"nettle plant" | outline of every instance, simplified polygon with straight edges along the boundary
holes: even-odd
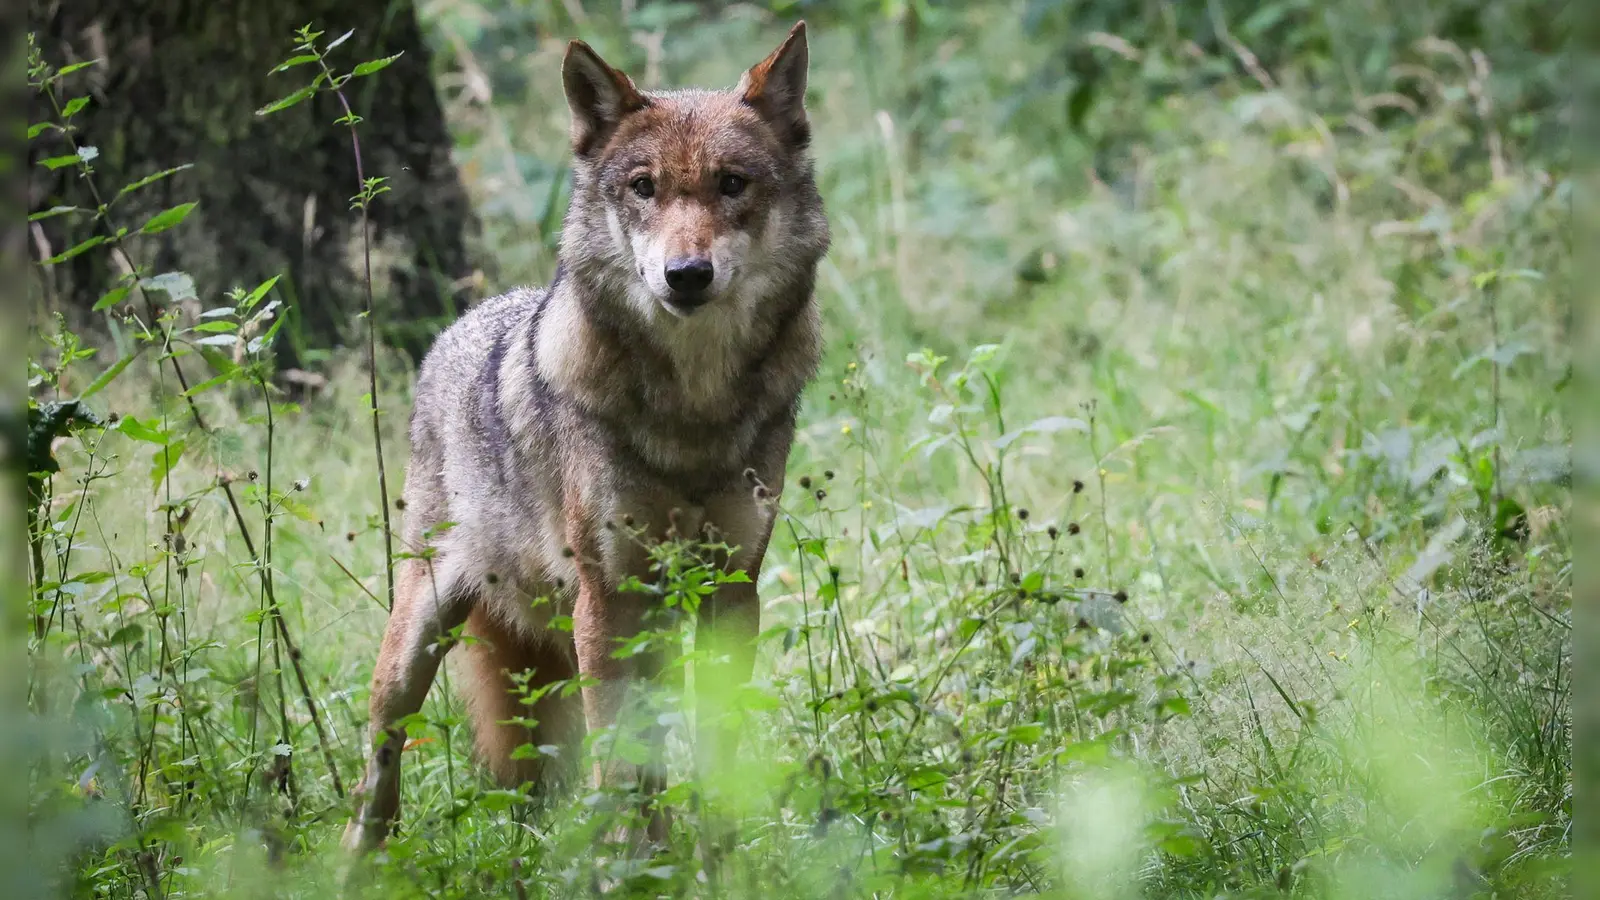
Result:
[[[113,795],[120,822],[104,825],[93,848],[106,861],[87,878],[108,885],[126,880],[155,897],[179,860],[192,810],[207,800],[244,812],[274,856],[290,842],[308,792],[292,764],[308,723],[334,796],[345,795],[327,728],[276,591],[275,529],[285,515],[315,524],[317,516],[300,498],[309,480],[279,480],[274,455],[282,420],[301,411],[274,383],[274,345],[289,310],[271,295],[280,277],[226,293],[224,303],[206,310],[194,281],[185,272],[154,272],[136,258],[139,240],[181,226],[198,204],[182,203],[154,214],[136,227],[122,221],[128,198],[191,167],[166,168],[108,193],[96,168],[97,150],[80,142],[75,120],[91,106],[89,96],[65,96],[69,76],[99,60],[55,68],[29,35],[28,83],[46,102],[51,118],[29,125],[28,140],[56,143],[65,151],[41,158],[40,166],[74,171],[91,205],[61,205],[30,215],[30,222],[72,216],[93,233],[39,263],[48,269],[90,252],[109,252],[121,274],[91,308],[106,315],[129,348],[81,390],[69,395],[74,371],[99,356],[58,317],[29,361],[28,536],[30,546],[33,701],[40,710],[69,694],[88,741],[67,755],[61,784],[41,780],[35,803],[43,809],[68,794]],[[244,623],[256,632],[246,660],[199,635],[191,616],[209,556],[235,548],[192,543],[185,534],[198,514],[220,507],[245,558],[228,562],[238,588],[258,600]],[[129,556],[104,525],[97,489],[128,472],[130,447],[149,447],[148,481],[161,521],[159,541]],[[142,357],[148,361],[156,409],[153,415],[96,415],[88,404]],[[261,464],[243,462],[243,435],[210,422],[200,400],[213,393],[255,412],[239,424],[260,430]],[[351,206],[363,213],[385,189],[382,179],[364,177]],[[327,68],[310,90],[376,72],[394,60],[390,58],[360,65],[352,75],[334,76]],[[62,438],[72,440],[73,485],[61,483]],[[186,459],[211,472],[203,477],[175,477]],[[347,106],[339,123],[351,129],[354,153],[356,117]],[[236,681],[234,696],[217,695],[217,681]],[[371,252],[367,253],[368,314],[371,309]],[[297,48],[317,37],[307,29],[297,35]],[[371,400],[375,434],[378,411],[375,388]],[[260,114],[293,105],[289,97]],[[210,374],[194,375],[197,360]]]

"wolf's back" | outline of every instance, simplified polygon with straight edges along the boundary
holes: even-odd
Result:
[[[543,296],[543,290],[523,288],[482,302],[442,332],[425,357],[417,378],[410,428],[412,461],[408,469],[406,489],[407,509],[405,532],[409,541],[418,541],[423,530],[445,519],[447,481],[497,468],[508,449],[486,426],[485,418],[499,416],[502,387],[499,368],[509,342],[527,339],[528,325]]]

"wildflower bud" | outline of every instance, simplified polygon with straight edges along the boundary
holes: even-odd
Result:
[[[1016,512],[1017,518],[1022,521],[1028,521],[1030,514],[1026,508],[1019,508]]]
[[[809,476],[801,476],[798,481],[799,486],[804,490],[810,490],[811,486],[811,480]]]
[[[352,531],[347,532],[346,537],[347,542],[353,542],[356,538],[356,532],[352,530]]]
[[[824,471],[824,478],[831,481],[835,478],[835,474],[833,470],[829,469]]]
[[[1151,639],[1151,635],[1148,633],[1142,633],[1139,638],[1140,642],[1146,644],[1150,643]]]
[[[1075,479],[1072,486],[1072,491],[1074,494],[1081,493],[1084,489],[1085,486],[1083,481]]]
[[[1129,598],[1127,592],[1119,589],[1114,595],[1114,599],[1120,604],[1126,604]]]
[[[1074,522],[1068,524],[1067,531],[1069,535],[1076,535],[1080,533],[1081,529],[1078,523]]]
[[[247,476],[249,481],[253,482],[257,481],[259,477],[259,473],[254,470],[249,471]]]
[[[1052,525],[1047,527],[1047,536],[1053,541],[1059,538],[1060,533],[1058,528],[1054,525]]]
[[[302,492],[308,489],[309,485],[309,481],[306,479],[299,479],[294,482],[292,486],[293,490],[297,492]]]
[[[400,511],[405,511],[407,507],[407,503],[403,496],[395,499],[395,508]]]
[[[828,493],[823,489],[818,488],[815,492],[815,498],[819,503],[826,499]]]
[[[1081,567],[1074,567],[1073,574],[1075,579],[1081,579],[1085,577],[1085,570]]]

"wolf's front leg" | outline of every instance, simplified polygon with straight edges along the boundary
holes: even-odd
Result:
[[[432,571],[422,559],[405,561],[397,573],[395,605],[388,621],[374,671],[370,702],[370,755],[365,777],[355,792],[362,798],[357,813],[348,824],[342,841],[347,850],[364,853],[377,847],[387,835],[400,804],[400,756],[405,740],[405,729],[398,722],[420,709],[438,670],[443,651],[437,641],[465,621],[473,597],[461,588],[456,577],[444,582],[445,573]]]
[[[754,668],[760,613],[757,585],[776,515],[776,496],[781,487],[781,463],[767,465],[779,475],[759,482],[760,490],[737,489],[710,499],[705,512],[713,532],[733,550],[719,561],[725,572],[742,574],[746,580],[723,584],[701,604],[696,638],[695,686],[698,718],[697,753],[702,776],[722,771],[732,763],[740,732],[737,691],[748,683]]]
[[[652,704],[663,655],[655,650],[619,658],[618,649],[647,625],[643,599],[621,593],[580,575],[580,592],[574,611],[574,633],[580,674],[586,683],[582,690],[585,720],[590,735],[607,735],[595,748],[594,779],[597,787],[607,790],[636,792],[640,798],[640,812],[647,817],[643,836],[656,843],[666,840],[668,821],[664,811],[653,807],[652,797],[665,787],[665,731]],[[618,827],[615,836],[636,845],[641,834],[634,826]]]

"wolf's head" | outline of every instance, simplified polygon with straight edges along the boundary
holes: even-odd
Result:
[[[626,75],[602,61],[585,43],[573,41],[564,57],[563,82],[571,114],[575,190],[563,233],[562,258],[567,266],[650,321],[710,316],[748,324],[779,298],[808,291],[814,267],[828,245],[827,227],[807,152],[810,130],[803,102],[809,60],[804,22],[797,24],[779,48],[748,70],[733,91],[640,92]]]

